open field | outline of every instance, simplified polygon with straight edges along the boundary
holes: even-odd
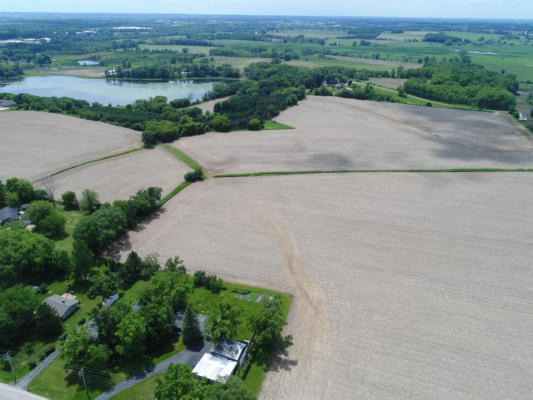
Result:
[[[181,139],[173,144],[184,151],[214,174],[273,171],[331,170],[349,169],[484,168],[533,168],[533,145],[519,126],[506,115],[473,111],[452,110],[363,101],[333,97],[310,96],[297,106],[283,112],[275,120],[296,129],[280,131],[214,133]]]
[[[182,45],[169,45],[147,44],[139,45],[140,50],[146,49],[151,50],[169,50],[178,52],[182,52],[183,48],[187,48],[191,54],[202,54],[209,55],[209,50],[214,47],[204,46]]]
[[[395,67],[399,67],[401,66],[407,69],[420,68],[422,67],[422,64],[417,63],[413,63],[394,61],[385,60],[368,58],[352,57],[340,56],[330,56],[333,58],[338,60],[351,62],[358,63],[365,63],[373,65],[381,65]]]
[[[72,165],[91,160],[141,146],[140,133],[132,130],[103,123],[63,115],[40,112],[18,111],[0,112],[0,148],[4,151],[0,161],[0,179],[5,179],[9,177],[18,177],[34,180]]]
[[[369,81],[379,86],[380,86],[392,89],[396,89],[404,84],[407,80],[408,79],[392,78],[370,78]]]
[[[90,67],[68,68],[62,67],[64,68],[41,68],[29,71],[31,75],[45,75],[74,76],[92,78],[104,78],[106,67]]]
[[[533,214],[527,211],[533,194],[532,176],[526,173],[384,174],[378,173],[219,179],[193,185],[167,203],[162,214],[123,242],[123,253],[131,248],[143,255],[155,251],[163,258],[179,254],[192,269],[205,269],[226,279],[273,288],[294,293],[287,332],[294,335],[295,345],[267,376],[260,399],[335,399],[354,398],[377,399],[528,399],[533,389],[533,296],[530,264]]]
[[[242,70],[246,67],[253,63],[266,62],[271,62],[271,58],[261,58],[239,57],[216,56],[212,56],[216,65],[230,65],[235,68]]]
[[[167,194],[184,180],[183,175],[191,170],[174,156],[162,148],[158,147],[154,149],[148,149],[86,165],[61,173],[53,178],[57,195],[69,190],[75,191],[79,197],[84,189],[90,189],[99,193],[101,201],[110,201],[128,198],[140,189],[152,186],[157,186],[163,189],[163,196]]]

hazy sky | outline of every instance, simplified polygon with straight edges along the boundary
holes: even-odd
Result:
[[[143,13],[180,13],[203,14],[245,14],[298,15],[371,16],[408,17],[448,17],[471,18],[508,18],[533,19],[533,0],[215,0],[110,0],[0,0],[0,12],[28,11],[43,12],[84,12]]]

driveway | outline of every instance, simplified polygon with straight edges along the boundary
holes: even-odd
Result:
[[[59,350],[56,349],[55,351],[48,355],[45,359],[26,375],[20,379],[17,380],[17,382],[11,385],[21,389],[26,390],[33,379],[44,369],[59,355]]]
[[[212,344],[209,342],[204,342],[203,346],[192,349],[186,349],[152,366],[137,374],[130,377],[111,388],[94,399],[95,400],[106,400],[120,392],[153,375],[166,371],[171,363],[174,364],[184,364],[189,365],[192,369],[196,365],[203,355],[211,349]]]

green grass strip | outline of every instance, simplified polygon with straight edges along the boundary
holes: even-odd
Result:
[[[188,182],[184,181],[158,202],[158,207],[161,207],[173,197],[181,191],[191,184],[191,182]]]
[[[496,168],[456,168],[454,169],[384,169],[380,170],[376,169],[372,170],[319,170],[297,171],[282,171],[264,172],[246,173],[228,174],[214,175],[214,178],[254,177],[259,176],[297,175],[314,174],[343,173],[461,173],[484,172],[533,172],[533,168],[518,168],[514,169]]]
[[[165,150],[166,150],[175,156],[192,169],[194,170],[197,169],[201,169],[204,173],[205,176],[205,169],[196,161],[190,157],[185,153],[173,146],[169,144],[164,144],[163,146]]]
[[[263,130],[279,130],[294,129],[294,127],[277,122],[273,120],[268,120],[264,122],[263,126]]]
[[[145,149],[142,147],[138,147],[140,148],[136,148],[128,150],[123,152],[110,155],[97,159],[88,161],[78,164],[71,166],[51,174],[51,176],[55,176],[62,173],[72,169],[76,168],[89,164],[97,162],[116,157],[121,156]]]

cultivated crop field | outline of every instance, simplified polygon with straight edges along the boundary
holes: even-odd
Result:
[[[184,174],[191,170],[187,166],[174,156],[160,147],[153,149],[137,151],[126,155],[112,158],[69,170],[53,177],[56,193],[61,194],[68,190],[76,192],[79,199],[83,189],[90,189],[97,192],[101,201],[126,200],[140,189],[155,186],[163,188],[163,196],[167,194],[182,182]]]
[[[130,247],[144,255],[155,251],[163,258],[179,254],[191,268],[208,270],[228,280],[288,291],[294,295],[287,330],[296,340],[288,355],[278,360],[263,385],[261,399],[498,399],[528,399],[533,389],[533,273],[530,269],[533,216],[528,210],[533,194],[533,177],[527,173],[399,173],[337,174],[215,179],[193,185],[167,203],[161,215],[129,236],[122,244],[123,255]]]
[[[245,173],[250,172],[357,169],[480,168],[533,168],[533,145],[519,126],[504,114],[410,106],[330,97],[310,96],[297,106],[285,111],[275,120],[296,128],[292,130],[274,131],[217,133],[181,139],[174,144],[205,166],[210,173]]]
[[[25,178],[33,180],[76,164],[141,146],[140,133],[132,130],[103,123],[63,115],[40,112],[18,111],[0,112],[0,148],[4,150],[0,162],[0,179],[14,177]]]

